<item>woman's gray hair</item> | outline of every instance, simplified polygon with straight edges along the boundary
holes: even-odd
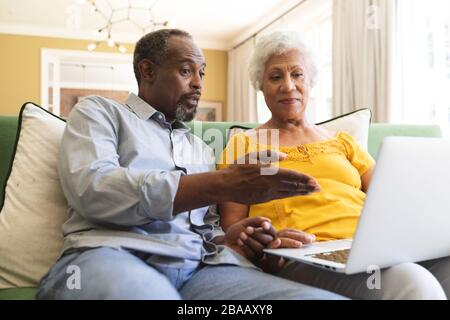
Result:
[[[297,49],[302,55],[305,61],[307,70],[306,71],[312,88],[314,86],[318,72],[316,64],[310,52],[299,36],[298,33],[289,31],[277,31],[260,38],[256,44],[251,58],[249,64],[249,76],[252,84],[256,90],[262,90],[263,77],[266,63],[273,54],[282,54],[293,49]]]

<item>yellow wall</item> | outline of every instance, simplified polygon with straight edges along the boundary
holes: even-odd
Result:
[[[203,49],[204,56],[207,64],[205,77],[204,88],[202,91],[202,100],[221,101],[223,104],[222,119],[226,119],[227,97],[227,82],[228,60],[228,55],[226,51],[213,50],[209,50]]]
[[[86,50],[87,45],[92,41],[43,37],[0,34],[0,115],[17,115],[23,103],[29,101],[40,103],[40,52],[41,48],[76,50]],[[223,115],[226,115],[227,77],[227,55],[226,51],[213,50],[203,50],[207,65],[207,70],[202,99],[207,100],[222,101],[224,105]],[[103,44],[96,50],[106,52],[117,52],[116,48],[110,48]],[[128,52],[133,52],[133,45],[126,45]]]

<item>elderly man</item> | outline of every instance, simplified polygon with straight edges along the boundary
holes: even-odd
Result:
[[[260,218],[245,219],[235,224],[224,234],[218,226],[213,204],[228,201],[250,204],[288,196],[307,194],[317,189],[315,181],[304,175],[281,169],[274,175],[260,175],[262,164],[250,165],[235,165],[225,170],[211,171],[209,162],[202,156],[200,161],[192,161],[192,155],[206,150],[202,141],[191,134],[182,121],[193,120],[201,93],[205,67],[204,56],[189,34],[180,30],[161,30],[145,35],[136,45],[134,56],[134,69],[139,87],[138,97],[132,93],[124,104],[96,96],[89,97],[79,102],[70,114],[62,141],[58,168],[62,186],[70,208],[70,217],[63,227],[65,241],[61,257],[41,281],[37,298],[42,299],[279,299],[340,298],[337,295],[263,273],[242,254],[243,250],[238,244],[239,235],[247,226],[266,228],[265,236],[271,234],[269,223]]]

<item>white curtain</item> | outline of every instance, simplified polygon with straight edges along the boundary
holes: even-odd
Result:
[[[445,136],[449,133],[450,121],[450,0],[398,0],[397,22],[398,30],[396,41],[397,53],[395,67],[394,95],[395,101],[393,110],[396,122],[408,123],[439,124]]]
[[[248,71],[248,63],[254,47],[254,39],[251,38],[238,47],[229,51],[228,54],[228,92],[227,121],[242,121],[257,122],[256,92],[250,83]]]
[[[386,122],[390,120],[392,73],[392,59],[394,55],[393,42],[395,31],[395,20],[396,0],[333,0],[333,112],[335,116],[361,108],[371,108],[374,122]]]

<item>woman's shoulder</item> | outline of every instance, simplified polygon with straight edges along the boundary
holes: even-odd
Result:
[[[352,135],[345,131],[341,130],[340,130],[336,132],[336,138],[339,140],[354,144],[355,143],[357,143],[355,137],[352,136]]]
[[[247,130],[241,131],[232,136],[230,139],[233,138],[233,140],[243,141],[250,142],[254,142],[259,141],[262,135],[266,136],[270,131],[272,129],[263,128],[265,127],[259,126],[261,127],[252,128]]]
[[[355,152],[359,152],[359,150],[362,150],[367,151],[363,148],[362,148],[360,144],[356,138],[352,135],[347,132],[343,131],[339,131],[336,136],[337,141],[339,141],[341,145],[343,145],[347,151],[348,154],[352,154]]]
[[[248,129],[250,130],[240,131],[235,133],[229,136],[228,143],[233,142],[245,142],[249,140],[248,132],[253,129]]]

